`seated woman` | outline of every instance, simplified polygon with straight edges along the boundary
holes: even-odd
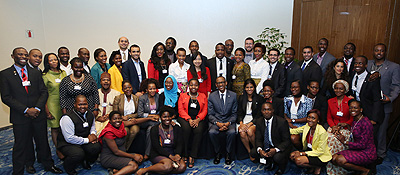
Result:
[[[234,58],[236,61],[235,65],[232,71],[232,85],[233,83],[232,89],[235,93],[236,91],[237,96],[239,96],[243,94],[243,91],[244,81],[250,78],[250,66],[246,63],[243,61],[245,56],[245,50],[242,48],[237,48],[235,51],[235,56]]]
[[[332,156],[329,151],[329,146],[328,148],[327,141],[328,135],[325,129],[319,123],[320,113],[318,109],[314,109],[307,112],[307,124],[301,127],[297,128],[290,129],[290,134],[302,134],[303,152],[297,151],[292,152],[290,156],[291,160],[295,162],[297,166],[305,167],[310,168],[308,173],[320,174],[321,168],[327,164],[332,158]]]
[[[374,142],[373,131],[373,127],[369,119],[363,116],[362,111],[363,110],[360,102],[355,100],[349,100],[349,107],[350,115],[355,118],[350,126],[344,123],[340,124],[341,126],[351,128],[351,136],[348,142],[343,135],[338,131],[337,136],[338,140],[347,146],[349,149],[337,153],[333,155],[332,163],[336,165],[344,168],[348,170],[351,170],[359,172],[364,175],[369,174],[369,172],[374,170],[363,167],[374,162],[377,158],[376,149]]]
[[[291,88],[292,96],[286,97],[284,97],[284,116],[288,123],[290,128],[297,128],[302,126],[306,124],[307,118],[307,112],[312,109],[313,103],[312,99],[309,98],[302,94],[301,95],[300,81],[298,80],[294,80],[291,84]],[[292,142],[297,149],[301,149],[302,145],[300,141],[300,135],[295,134],[297,135],[291,135],[291,138]]]
[[[169,66],[169,75],[172,75],[177,80],[178,88],[180,93],[186,93],[188,85],[188,81],[187,72],[189,70],[190,66],[189,64],[185,62],[186,56],[186,50],[183,48],[178,48],[177,51],[176,58],[177,56],[177,61]]]
[[[120,113],[116,111],[112,111],[109,116],[109,122],[103,130],[99,136],[99,140],[102,145],[102,150],[100,156],[100,162],[103,167],[111,169],[110,171],[114,171],[110,174],[129,174],[134,173],[138,168],[138,164],[142,163],[143,158],[142,155],[138,154],[131,153],[127,153],[125,147],[125,137],[127,133],[124,128],[124,124],[122,121],[122,117]]]
[[[163,106],[168,106],[172,107],[175,111],[176,116],[177,118],[178,112],[178,101],[179,97],[178,86],[177,82],[174,76],[170,75],[169,75],[165,78],[164,83],[164,90],[159,96],[159,104],[160,108]]]
[[[284,117],[284,103],[282,99],[274,96],[275,91],[274,84],[272,80],[265,80],[263,84],[263,89],[262,94],[264,98],[265,101],[268,102],[272,103],[274,110],[274,115],[276,115],[280,117]]]
[[[203,93],[204,93],[207,98],[211,91],[211,79],[210,72],[209,68],[205,66],[206,62],[206,59],[202,59],[203,57],[200,52],[197,52],[193,54],[193,58],[195,58],[192,63],[189,70],[187,72],[187,76],[188,80],[193,79],[198,79],[199,83],[199,88],[198,92]]]
[[[136,173],[138,175],[142,175],[148,173],[148,172],[160,174],[178,174],[183,173],[186,169],[186,165],[184,161],[181,156],[183,152],[184,146],[181,129],[177,126],[172,126],[172,117],[174,114],[173,109],[165,105],[160,111],[161,117],[161,123],[156,125],[151,128],[151,142],[153,143],[151,149],[150,160],[154,165],[144,168],[139,169]]]
[[[341,128],[341,123],[345,123],[349,125],[353,122],[353,117],[349,113],[349,107],[348,103],[351,99],[345,95],[349,90],[349,86],[347,82],[343,80],[337,80],[332,85],[336,96],[328,100],[328,104],[327,121],[329,125],[328,132],[328,146],[330,147],[330,151],[332,155],[336,154],[338,152],[345,150],[347,147],[336,138],[337,134],[339,133],[344,136],[347,141],[350,135],[350,128],[344,127],[346,128]],[[327,173],[333,175],[343,174],[347,174],[347,171],[343,168],[336,166],[331,163],[328,163],[327,168]]]
[[[238,101],[237,124],[237,131],[240,135],[241,140],[243,144],[250,155],[250,142],[255,147],[255,135],[256,127],[254,124],[256,120],[261,116],[261,107],[265,100],[259,95],[255,92],[256,87],[256,83],[253,79],[249,78],[244,81],[244,86],[241,91],[243,91],[243,95],[240,95]]]
[[[179,116],[178,121],[182,126],[184,142],[185,143],[184,156],[187,157],[189,156],[188,161],[189,159],[189,168],[192,168],[194,165],[194,158],[197,158],[200,145],[203,133],[205,128],[206,128],[207,124],[204,120],[207,114],[208,108],[208,101],[206,95],[198,92],[199,87],[199,83],[197,79],[191,79],[189,82],[189,93],[181,93],[178,104],[179,108]],[[190,150],[190,155],[188,154]],[[188,145],[191,144],[191,147]],[[193,137],[190,136],[193,135]]]

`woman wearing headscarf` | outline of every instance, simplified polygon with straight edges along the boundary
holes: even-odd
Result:
[[[179,96],[178,87],[177,81],[174,76],[170,75],[169,75],[165,78],[164,83],[164,92],[161,93],[159,99],[159,105],[160,107],[164,106],[168,106],[172,107],[175,111],[175,114],[177,117],[178,113],[178,100]]]

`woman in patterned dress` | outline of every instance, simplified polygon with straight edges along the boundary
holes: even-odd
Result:
[[[343,135],[337,132],[337,136],[338,140],[349,147],[350,149],[339,152],[333,156],[332,163],[336,165],[344,168],[348,170],[351,170],[359,172],[364,175],[368,175],[371,170],[364,167],[365,165],[369,165],[375,161],[377,157],[375,143],[374,145],[373,127],[369,119],[362,114],[362,107],[360,102],[355,100],[350,100],[349,105],[350,115],[355,118],[350,127],[348,124],[342,123],[341,126],[350,128],[350,138],[348,142]]]
[[[238,97],[243,94],[243,89],[244,81],[250,78],[251,78],[250,73],[250,66],[246,63],[243,61],[245,56],[245,50],[242,48],[237,48],[235,51],[235,57],[236,63],[232,71],[232,84],[233,82],[232,90],[236,93]]]

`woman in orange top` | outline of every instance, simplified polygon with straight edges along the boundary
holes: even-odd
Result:
[[[207,114],[207,110],[208,103],[206,95],[198,92],[199,87],[199,83],[198,79],[191,79],[189,82],[189,92],[180,94],[180,99],[179,97],[178,104],[179,116],[178,121],[181,125],[183,130],[183,136],[185,143],[185,149],[184,156],[187,157],[189,156],[189,168],[192,168],[194,165],[194,160],[197,156],[203,133],[207,123],[204,120]],[[188,155],[188,145],[191,138],[191,148],[190,155]],[[193,137],[189,137],[192,135],[193,133]]]
[[[151,57],[148,62],[148,78],[153,78],[159,81],[160,88],[161,87],[163,87],[164,83],[164,79],[169,75],[168,70],[169,66],[171,63],[170,59],[169,59],[165,53],[166,48],[164,44],[160,42],[158,42],[153,48],[151,55]]]
[[[211,79],[210,72],[209,68],[205,66],[206,62],[206,59],[203,59],[203,57],[200,52],[198,52],[193,54],[193,58],[195,58],[191,64],[191,65],[188,71],[187,72],[187,79],[190,80],[194,78],[194,79],[198,79],[199,83],[199,87],[198,92],[203,93],[204,93],[207,98],[211,91]]]

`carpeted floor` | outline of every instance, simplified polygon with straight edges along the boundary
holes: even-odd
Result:
[[[213,165],[212,160],[198,159],[195,163],[195,167],[187,169],[184,174],[193,175],[211,175],[215,174],[222,175],[231,175],[238,174],[242,175],[251,174],[257,175],[258,174],[273,174],[276,169],[272,171],[265,171],[263,166],[253,163],[248,159],[235,161],[229,166],[224,164],[224,158],[219,165]],[[13,137],[12,128],[0,131],[0,175],[7,175],[12,173],[12,155]],[[386,175],[391,174],[400,174],[400,153],[389,151],[387,156],[381,165],[377,166],[378,174]],[[99,162],[97,162],[93,165],[91,170],[86,170],[79,166],[77,170],[79,174],[87,174],[94,175],[107,174],[107,170],[101,166]],[[304,170],[295,166],[291,161],[287,167],[286,174],[304,174]],[[54,146],[51,140],[49,140],[50,146],[52,149],[52,153],[56,166],[57,166],[64,170],[62,166],[62,161],[59,160],[55,154]],[[37,174],[51,174],[44,171],[42,165],[35,162],[34,166],[37,171]],[[151,165],[152,162],[146,161],[139,167],[146,167]],[[321,173],[326,175],[326,172]]]

